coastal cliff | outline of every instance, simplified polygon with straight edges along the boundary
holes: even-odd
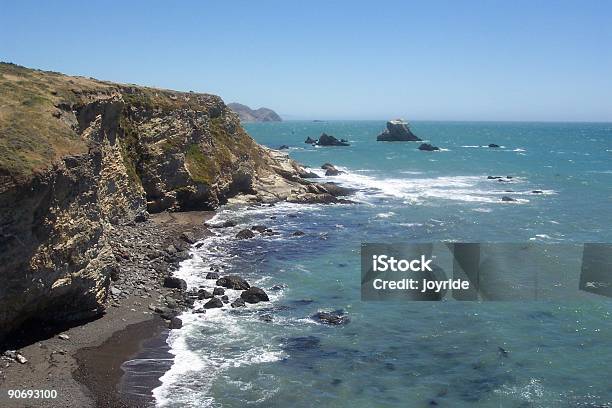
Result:
[[[237,195],[248,201],[338,202],[336,191],[303,179],[308,173],[285,155],[260,146],[241,128],[238,116],[215,95],[180,92],[120,84],[29,69],[12,64],[0,63],[0,328],[0,340],[26,324],[58,324],[92,318],[104,312],[111,280],[122,274],[110,239],[115,226],[145,221],[150,213],[214,209]]]

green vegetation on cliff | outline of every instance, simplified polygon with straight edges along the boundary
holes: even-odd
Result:
[[[128,176],[135,182],[141,183],[141,172],[156,156],[180,153],[185,154],[185,166],[193,181],[210,185],[218,180],[221,172],[232,170],[238,161],[249,160],[256,168],[261,165],[261,154],[258,146],[244,131],[235,117],[219,98],[213,95],[173,91],[130,85],[116,84],[83,77],[73,77],[51,72],[35,70],[8,63],[0,63],[0,177],[21,178],[31,176],[34,172],[47,169],[61,158],[70,155],[87,153],[91,143],[83,135],[84,128],[104,109],[92,105],[102,105],[106,101],[119,100],[122,104],[118,127],[122,155]],[[199,140],[193,140],[194,135],[201,135]]]

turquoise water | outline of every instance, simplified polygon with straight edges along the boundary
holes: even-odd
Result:
[[[185,314],[183,329],[174,331],[169,340],[176,358],[173,368],[162,378],[164,385],[154,391],[160,406],[279,407],[333,406],[338,407],[612,407],[612,355],[611,302],[598,296],[581,301],[552,302],[425,302],[403,303],[360,301],[360,242],[453,241],[572,243],[612,241],[612,124],[488,123],[414,122],[412,132],[444,150],[435,153],[417,151],[418,143],[376,143],[375,137],[384,127],[384,122],[347,122],[296,122],[248,124],[247,130],[258,142],[273,147],[288,144],[290,156],[314,169],[329,161],[347,172],[327,179],[358,189],[352,198],[359,204],[330,206],[279,204],[271,207],[223,208],[216,219],[235,219],[239,226],[209,239],[178,272],[192,286],[212,286],[203,276],[212,267],[222,266],[227,273],[238,273],[269,292],[272,302],[238,310],[214,310],[203,315]],[[230,239],[238,229],[263,223],[281,235],[244,241]],[[342,309],[351,319],[345,326],[324,326],[310,318],[317,311]],[[316,138],[322,132],[350,140],[351,147],[313,147],[302,143],[309,136]],[[487,179],[487,175],[512,176],[507,183]],[[295,229],[307,233],[302,237],[290,237]],[[501,202],[504,195],[516,198],[516,202]],[[483,148],[491,142],[503,147],[496,149]]]

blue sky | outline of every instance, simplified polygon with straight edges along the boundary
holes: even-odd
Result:
[[[288,118],[355,119],[383,119],[399,116],[411,120],[513,120],[612,121],[612,1],[430,1],[426,2],[388,1],[228,1],[222,2],[118,1],[90,2],[83,1],[5,2],[0,9],[0,59],[31,67],[115,81],[176,89],[216,93],[227,102],[238,101],[255,107],[268,106]]]

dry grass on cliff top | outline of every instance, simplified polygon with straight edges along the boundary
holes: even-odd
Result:
[[[54,162],[63,156],[87,152],[87,143],[63,116],[67,114],[56,107],[61,104],[74,105],[90,102],[101,95],[121,94],[126,104],[166,112],[181,108],[186,108],[198,111],[206,111],[223,103],[219,97],[207,94],[181,92],[138,86],[118,84],[89,78],[67,76],[59,73],[29,69],[13,64],[0,62],[0,175],[27,176],[38,170],[46,169]],[[194,162],[198,162],[198,175],[210,182],[211,175],[218,169],[201,160],[201,155],[196,155]]]
[[[75,103],[79,99],[72,89],[88,89],[93,91],[104,88],[104,84],[85,78],[74,78],[55,73],[32,70],[11,64],[0,63],[0,172],[16,176],[29,175],[34,171],[45,168],[51,163],[62,156],[84,152],[87,147],[79,135],[63,119],[53,116],[58,110],[55,105],[61,103]]]

